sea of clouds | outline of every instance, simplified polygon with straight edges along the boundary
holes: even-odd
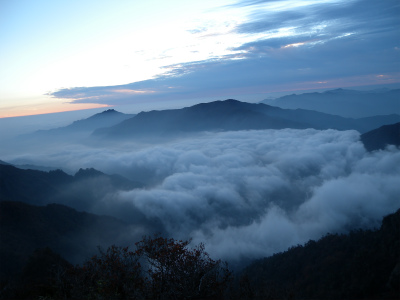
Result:
[[[109,174],[116,173],[146,184],[145,188],[106,194],[92,205],[91,212],[103,214],[112,214],[127,221],[140,214],[160,225],[165,233],[175,238],[192,238],[194,244],[205,242],[206,250],[214,257],[233,261],[245,258],[256,258],[268,256],[294,245],[305,243],[310,239],[317,239],[328,233],[343,233],[355,228],[377,228],[384,216],[400,208],[400,150],[394,147],[371,153],[365,151],[357,131],[316,130],[312,129],[303,130],[285,129],[207,133],[197,134],[190,138],[178,139],[161,144],[145,144],[135,143],[111,144],[107,147],[93,147],[81,145],[71,145],[60,150],[50,148],[39,152],[8,157],[8,161],[24,160],[35,164],[61,166],[70,170],[92,167]]]

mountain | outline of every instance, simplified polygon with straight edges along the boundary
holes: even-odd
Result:
[[[125,114],[117,111],[113,109],[110,109],[94,115],[88,118],[76,121],[71,124],[67,126],[48,130],[40,130],[36,133],[40,134],[51,133],[61,133],[84,132],[90,132],[96,129],[104,127],[109,127],[117,124],[121,122],[134,116],[134,114]]]
[[[261,102],[263,103],[289,109],[307,109],[341,116],[345,117],[356,118],[368,117],[378,115],[400,114],[400,106],[399,102],[400,96],[400,89],[396,89],[392,90],[384,89],[368,91],[360,91],[340,89],[326,91],[322,93],[315,92],[313,93],[294,94],[285,96],[271,100],[266,99]]]
[[[86,119],[80,120],[74,122],[70,125],[65,127],[65,130],[86,131],[92,131],[99,128],[112,126],[132,117],[136,115],[132,114],[126,114],[116,111],[113,109],[110,109],[94,115]]]
[[[39,149],[49,145],[57,145],[70,144],[74,142],[82,142],[95,130],[100,128],[113,126],[136,115],[133,114],[126,114],[116,111],[113,109],[109,109],[85,119],[74,121],[71,125],[45,130],[39,130],[32,133],[21,135],[17,137],[13,140],[14,146],[21,147],[29,147],[33,149]]]
[[[302,109],[291,110],[272,106],[260,103],[256,104],[229,99],[224,101],[217,101],[199,104],[193,106],[180,109],[157,111],[143,112],[112,127],[95,130],[92,136],[100,138],[139,138],[175,136],[203,131],[220,131],[262,129],[276,129],[291,128],[302,129],[306,128],[347,130],[354,129],[363,132],[373,129],[377,123],[382,125],[390,123],[394,120],[400,121],[400,116],[395,116],[364,119],[353,119]]]
[[[28,258],[35,249],[48,247],[73,263],[79,262],[96,252],[96,246],[107,247],[114,243],[126,242],[127,234],[135,229],[132,226],[112,217],[96,215],[84,212],[79,212],[67,206],[56,204],[49,204],[43,207],[31,205],[20,202],[0,201],[0,282],[9,279],[21,271],[22,267],[27,263]]]
[[[400,209],[396,213],[389,215],[384,218],[380,229],[375,231],[354,231],[347,235],[329,234],[317,241],[310,241],[304,245],[295,246],[282,253],[276,254],[270,257],[255,261],[244,270],[241,285],[246,286],[247,296],[252,295],[252,299],[398,299],[400,291]]]
[[[383,126],[371,131],[365,133],[361,135],[361,140],[368,151],[371,151],[383,149],[388,145],[394,145],[398,147],[400,146],[400,122],[395,124]]]
[[[61,168],[53,167],[40,166],[29,164],[25,164],[17,165],[8,163],[4,161],[0,160],[0,165],[8,165],[16,167],[20,169],[27,169],[43,171],[48,172],[50,171],[61,170]]]
[[[105,195],[121,190],[130,190],[140,187],[144,186],[137,182],[133,182],[119,175],[107,175],[99,171],[92,169],[81,169],[73,176],[67,174],[60,170],[51,171],[47,172],[29,169],[25,170],[17,168],[11,165],[0,164],[0,201],[20,201],[31,204],[38,205],[43,205],[51,203],[58,203],[70,206],[79,210],[91,211],[93,205],[100,201]]]
[[[193,132],[216,130],[231,130],[271,128],[278,129],[290,126],[296,128],[306,128],[304,124],[272,117],[268,118],[262,113],[253,108],[253,104],[246,103],[233,100],[226,100],[200,104],[181,109],[168,110],[158,111],[142,112],[136,116],[110,128],[99,129],[94,132],[94,135],[106,135],[110,137],[137,136],[158,136],[179,134]]]
[[[232,286],[227,292],[225,299],[397,299],[400,291],[400,209],[398,211],[385,217],[379,230],[361,230],[353,231],[348,234],[329,234],[317,241],[311,240],[304,245],[294,246],[285,251],[266,258],[255,260],[233,278]],[[7,293],[7,287],[17,287],[26,288],[24,280],[29,279],[29,275],[53,276],[53,280],[58,280],[56,270],[49,263],[68,266],[68,262],[64,261],[57,253],[66,258],[72,263],[81,262],[95,253],[95,244],[105,247],[114,244],[124,246],[129,244],[120,236],[136,230],[116,219],[79,212],[65,206],[53,204],[44,207],[34,206],[18,202],[0,202],[0,285],[2,289],[1,299],[33,299],[32,297],[16,298],[4,297]],[[118,252],[107,252],[108,261],[104,265],[106,271],[111,271],[107,266],[114,266],[115,261],[119,263]],[[54,284],[52,280],[47,280],[47,290],[42,286],[40,297],[49,292]],[[124,283],[129,284],[131,277],[115,277]],[[45,267],[50,273],[39,272]],[[97,284],[101,293],[101,286],[104,281]],[[95,267],[92,272],[100,272]]]

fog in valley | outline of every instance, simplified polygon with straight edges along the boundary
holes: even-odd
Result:
[[[325,0],[101,1],[23,1],[2,1],[0,34],[4,47],[0,47],[0,172],[0,299],[370,299],[397,299],[400,293],[400,0]]]
[[[400,150],[394,146],[389,146],[384,150],[367,152],[360,140],[360,133],[355,130],[339,130],[293,129],[280,129],[194,132],[180,136],[147,140],[133,139],[96,141],[88,133],[85,138],[64,134],[55,139],[44,137],[35,144],[25,137],[27,142],[10,142],[1,148],[0,159],[15,165],[30,165],[61,169],[72,176],[81,168],[93,168],[109,175],[116,174],[136,183],[136,188],[117,188],[109,186],[107,179],[76,180],[68,188],[55,194],[52,201],[100,215],[110,215],[131,224],[126,233],[120,234],[127,244],[132,244],[144,234],[160,233],[178,239],[192,239],[193,244],[204,243],[209,255],[235,263],[241,260],[265,257],[284,250],[291,246],[304,243],[311,239],[317,239],[328,233],[345,233],[358,228],[378,228],[383,217],[399,208],[400,183]]]

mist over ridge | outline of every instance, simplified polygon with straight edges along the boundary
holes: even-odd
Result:
[[[58,164],[70,170],[93,167],[108,174],[120,174],[132,180],[144,182],[146,187],[128,191],[106,192],[91,204],[86,204],[92,213],[111,215],[129,222],[131,217],[142,215],[150,222],[161,225],[163,232],[176,238],[193,238],[194,243],[205,242],[206,248],[213,256],[234,261],[268,256],[294,245],[318,238],[329,232],[344,232],[356,228],[370,228],[378,226],[383,216],[394,211],[399,207],[400,151],[391,146],[387,150],[368,153],[359,139],[360,135],[357,131],[279,129],[197,133],[192,136],[157,144],[124,143],[111,145],[107,148],[76,145],[61,149],[47,149],[41,153],[24,154],[24,158],[42,165]],[[80,193],[88,193],[82,188]]]
[[[367,152],[359,137],[361,129],[398,120],[399,115],[352,119],[306,110],[287,110],[263,104],[253,104],[230,99],[197,105],[181,109],[145,112],[132,116],[110,110],[61,128],[36,133],[27,140],[19,139],[20,144],[9,144],[1,150],[1,159],[10,163],[62,168],[73,175],[79,170],[93,168],[90,178],[75,175],[72,183],[61,188],[35,204],[43,205],[51,201],[96,214],[113,216],[131,224],[141,222],[147,232],[156,230],[175,238],[184,239],[193,238],[193,243],[204,242],[207,249],[213,256],[231,261],[264,257],[331,232],[345,232],[357,228],[373,228],[379,226],[382,217],[399,209],[400,152],[397,146],[382,147],[379,151]],[[142,185],[120,187],[111,180],[128,181],[99,173],[117,174]],[[111,133],[125,130],[120,139],[113,139]],[[111,126],[100,130],[103,134],[90,135],[104,124]]]
[[[39,1],[10,1],[1,6],[2,26],[0,110],[0,299],[394,299],[400,296],[400,103],[400,0],[303,0],[129,1]]]

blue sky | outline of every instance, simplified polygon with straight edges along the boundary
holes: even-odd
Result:
[[[4,1],[0,3],[0,35],[2,42],[0,49],[0,117],[36,114],[108,106],[132,109],[146,107],[166,107],[216,99],[235,98],[246,101],[258,101],[264,99],[268,93],[381,84],[400,83],[400,2],[396,0],[301,0],[185,1],[72,0],[66,1],[31,0]]]

